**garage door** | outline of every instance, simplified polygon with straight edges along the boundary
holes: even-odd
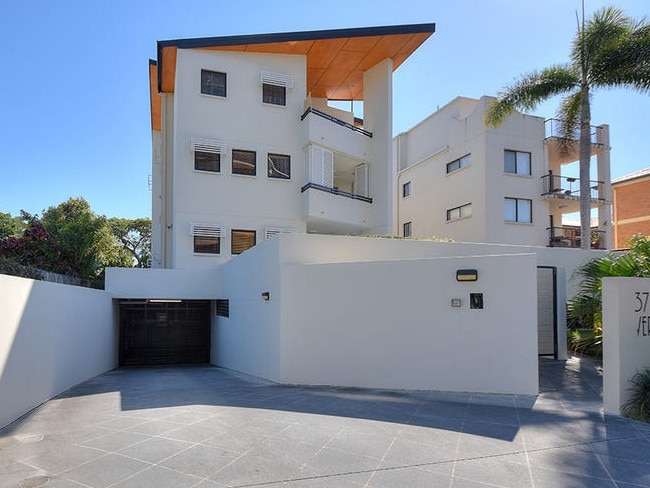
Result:
[[[120,303],[120,366],[175,364],[208,363],[210,358],[210,300],[159,301],[143,300],[125,300]]]
[[[537,312],[538,318],[538,355],[552,355],[557,358],[556,307],[556,289],[555,285],[556,275],[556,270],[552,267],[538,267],[537,272],[538,308]]]

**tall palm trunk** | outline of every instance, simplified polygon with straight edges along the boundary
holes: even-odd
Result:
[[[580,195],[581,249],[590,249],[591,239],[591,203],[590,172],[591,150],[591,122],[589,92],[589,86],[584,80],[581,89],[581,113],[579,143],[579,165]]]

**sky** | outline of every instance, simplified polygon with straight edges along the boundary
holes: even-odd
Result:
[[[323,3],[303,0],[108,0],[1,0],[0,5],[0,211],[17,215],[21,209],[35,215],[72,197],[84,197],[97,214],[127,218],[151,217],[151,196],[148,180],[151,170],[151,141],[148,88],[148,59],[155,59],[157,40],[436,22],[436,31],[394,74],[394,134],[407,130],[457,96],[475,97],[494,95],[526,72],[566,61],[576,29],[576,13],[581,7],[581,0],[329,0]],[[591,123],[610,125],[612,178],[649,167],[650,95],[620,89],[594,92]],[[605,5],[616,5],[633,17],[650,16],[649,0],[585,1],[586,15]],[[548,118],[554,116],[559,100],[552,99],[530,113]]]

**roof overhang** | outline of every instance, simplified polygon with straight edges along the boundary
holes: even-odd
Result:
[[[363,74],[382,60],[391,59],[395,70],[427,39],[435,32],[435,23],[405,25],[283,33],[171,40],[158,42],[158,90],[163,93],[174,93],[175,83],[177,49],[200,49],[220,51],[304,55],[307,59],[307,92],[316,98],[347,100],[363,100]]]

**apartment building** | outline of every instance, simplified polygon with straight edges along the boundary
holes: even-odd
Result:
[[[612,214],[613,236],[613,246],[617,249],[626,248],[629,238],[637,234],[650,236],[650,167],[639,171],[622,176],[612,180],[612,194],[613,210]]]
[[[150,86],[153,151],[152,192],[152,267],[165,268],[214,268],[272,235],[290,232],[336,234],[390,233],[394,219],[392,153],[392,74],[435,30],[434,23],[368,28],[172,40],[158,42],[158,59],[150,61]],[[332,100],[353,101],[362,108],[362,114],[332,106]]]
[[[484,126],[484,116],[491,97],[475,99],[458,97],[409,130],[394,139],[393,157],[396,170],[396,234],[407,237],[445,237],[458,241],[546,246],[579,247],[581,240],[579,225],[571,224],[568,218],[579,212],[580,182],[569,170],[576,167],[579,157],[577,145],[563,150],[554,120],[516,113],[498,128]],[[592,153],[597,171],[591,182],[591,204],[597,222],[590,237],[592,248],[603,249],[611,247],[611,197],[608,125],[592,127]]]

